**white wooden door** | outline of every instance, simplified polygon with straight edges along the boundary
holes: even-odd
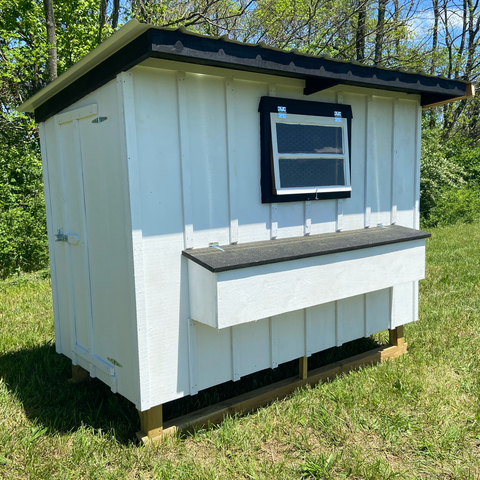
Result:
[[[85,160],[82,145],[94,141],[94,138],[84,138],[90,133],[89,128],[97,113],[97,105],[92,105],[55,116],[61,169],[63,202],[63,225],[52,225],[56,230],[55,255],[64,256],[66,260],[59,268],[66,268],[66,276],[59,274],[58,278],[67,278],[69,301],[70,333],[72,359],[74,363],[84,363],[78,361],[78,356],[89,362],[89,370],[92,376],[96,376],[97,368],[111,376],[111,386],[115,389],[114,367],[106,357],[98,352],[96,346],[95,323],[92,300],[92,288],[91,265],[95,259],[91,257],[89,249],[89,234],[94,236],[95,232],[88,232],[88,211],[85,196]]]

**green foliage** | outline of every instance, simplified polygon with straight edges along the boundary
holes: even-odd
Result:
[[[10,119],[12,126],[16,127],[0,133],[0,279],[21,270],[30,271],[44,268],[48,263],[48,257],[44,200],[41,163],[38,148],[38,144],[34,136],[34,126],[32,121],[25,117],[18,116]]]
[[[461,223],[471,223],[477,219],[480,211],[480,148],[475,140],[459,132],[448,138],[444,138],[445,132],[440,129],[428,129],[424,123],[422,142],[421,173],[420,205],[421,209],[422,224],[426,226],[449,225]]]
[[[422,140],[421,163],[420,196],[420,212],[423,220],[428,223],[429,216],[432,210],[438,203],[444,192],[462,186],[465,182],[464,178],[465,172],[447,153],[448,148],[441,139],[441,132],[438,130],[429,130],[424,128]]]
[[[471,188],[461,188],[459,189],[451,189],[442,193],[436,204],[429,213],[428,219],[424,222],[426,226],[443,226],[464,223],[471,223],[480,220],[480,190]]]

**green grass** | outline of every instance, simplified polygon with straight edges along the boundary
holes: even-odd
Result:
[[[133,435],[139,425],[134,406],[96,380],[82,386],[69,386],[70,361],[55,353],[54,345],[49,280],[39,273],[12,278],[0,283],[0,478],[81,479],[111,478],[272,479],[479,479],[480,472],[480,223],[431,230],[433,238],[427,241],[427,275],[420,288],[420,322],[405,326],[408,355],[375,367],[364,368],[313,389],[298,391],[291,397],[247,416],[230,418],[218,427],[168,439],[156,446],[136,446]],[[387,332],[381,332],[374,339],[385,342]]]

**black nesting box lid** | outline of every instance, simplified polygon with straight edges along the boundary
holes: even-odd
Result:
[[[220,246],[221,249],[212,247],[185,250],[181,253],[189,259],[214,273],[244,268],[330,254],[374,247],[378,246],[429,238],[431,233],[395,225],[390,226],[331,233],[255,242],[233,245]]]

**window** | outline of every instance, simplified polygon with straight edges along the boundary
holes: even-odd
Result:
[[[261,169],[262,202],[267,203],[306,200],[317,200],[329,198],[348,198],[351,194],[350,171],[350,153],[351,107],[346,105],[302,101],[272,97],[262,97],[259,108],[261,119],[262,164]]]

